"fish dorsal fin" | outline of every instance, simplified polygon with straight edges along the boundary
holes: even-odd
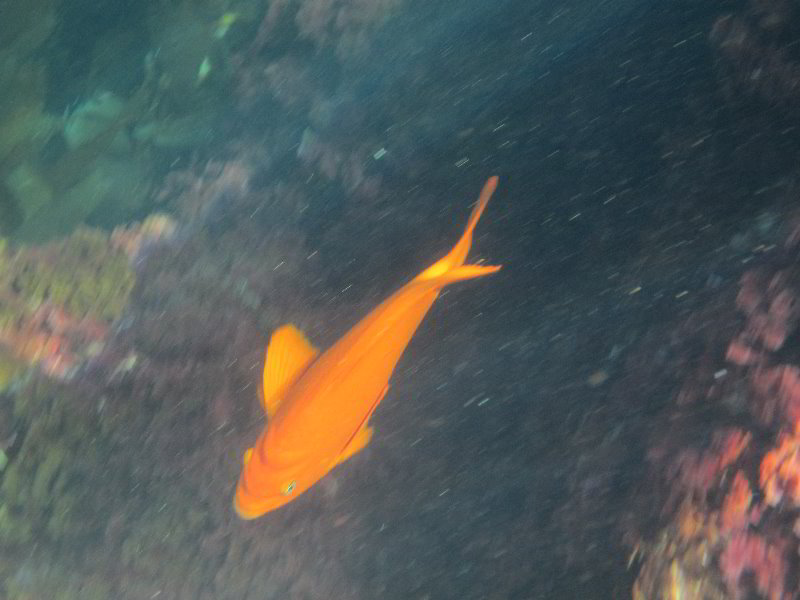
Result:
[[[287,324],[278,328],[272,335],[268,346],[263,374],[263,405],[268,416],[272,417],[276,412],[288,388],[306,369],[317,355],[319,351],[308,340],[302,332],[293,325]]]

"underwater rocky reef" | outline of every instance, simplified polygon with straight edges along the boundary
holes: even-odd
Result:
[[[182,0],[102,6],[87,2],[0,0],[0,348],[0,597],[15,600],[319,598],[683,598],[783,600],[797,596],[800,528],[800,293],[797,149],[792,148],[800,77],[795,39],[798,8],[783,0],[716,6],[660,39],[659,53],[624,28],[648,2],[548,4],[474,1],[456,13],[449,4],[415,0]],[[477,301],[449,292],[400,367],[369,448],[275,518],[243,523],[230,506],[243,457],[265,422],[258,398],[265,344],[275,327],[292,321],[322,348],[439,249],[466,213],[473,182],[498,169],[502,176],[490,236],[508,269]],[[641,176],[629,176],[617,144],[650,160]],[[614,59],[581,53],[597,38],[615,47]],[[680,118],[662,119],[658,102],[674,91]],[[678,53],[702,47],[702,82],[691,79],[699,68]],[[592,85],[621,95],[596,102]],[[728,201],[724,211],[708,209],[718,197]],[[674,70],[661,75],[658,56]]]

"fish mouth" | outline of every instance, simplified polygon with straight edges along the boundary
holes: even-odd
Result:
[[[260,516],[265,513],[258,513],[246,510],[241,506],[237,497],[234,497],[233,507],[239,518],[246,520],[252,520]]]

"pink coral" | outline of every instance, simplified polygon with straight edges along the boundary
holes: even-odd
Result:
[[[800,421],[800,368],[792,365],[778,365],[774,367],[755,369],[751,376],[751,387],[758,400],[753,406],[754,412],[766,423],[771,423],[776,420],[782,421],[787,420],[793,424]]]
[[[725,530],[731,530],[740,529],[746,526],[751,518],[748,512],[751,504],[753,495],[748,480],[744,473],[741,470],[737,472],[730,489],[724,500],[721,512],[721,519],[722,525]]]
[[[736,337],[728,346],[725,357],[727,361],[739,366],[746,366],[758,364],[763,359],[763,354],[749,345],[745,340]]]
[[[90,317],[74,318],[61,309],[48,303],[42,303],[27,320],[21,321],[14,327],[8,327],[0,331],[0,344],[12,349],[15,355],[29,364],[37,365],[41,371],[51,376],[66,379],[72,376],[85,359],[95,356],[102,350],[108,331],[107,325]]]
[[[767,504],[775,507],[784,500],[795,508],[800,507],[800,434],[782,434],[776,447],[769,451],[762,460],[760,468],[760,482]]]
[[[752,574],[755,589],[770,600],[782,600],[787,597],[784,591],[787,569],[787,564],[782,547],[768,542],[763,536],[743,531],[734,534],[720,556],[719,566],[729,590],[734,598],[743,598],[747,596],[741,592],[740,583],[743,574],[748,573]]]
[[[701,454],[692,449],[682,451],[674,463],[673,469],[681,482],[680,489],[692,491],[704,495],[716,484],[719,475],[730,465],[737,461],[742,452],[746,449],[752,438],[751,434],[738,429],[731,429],[726,431],[716,432],[713,438],[711,447]]]
[[[761,274],[754,270],[744,274],[740,280],[740,287],[736,300],[737,307],[746,317],[745,327],[741,333],[730,342],[725,356],[728,361],[741,366],[760,364],[765,357],[765,351],[772,352],[779,350],[784,344],[789,335],[796,329],[800,315],[800,307],[797,301],[797,294],[788,284],[788,273],[778,272],[768,280]]]

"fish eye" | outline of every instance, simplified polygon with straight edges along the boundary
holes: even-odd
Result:
[[[296,486],[296,481],[293,480],[287,485],[283,488],[282,493],[282,494],[287,496],[291,494],[294,490]]]

